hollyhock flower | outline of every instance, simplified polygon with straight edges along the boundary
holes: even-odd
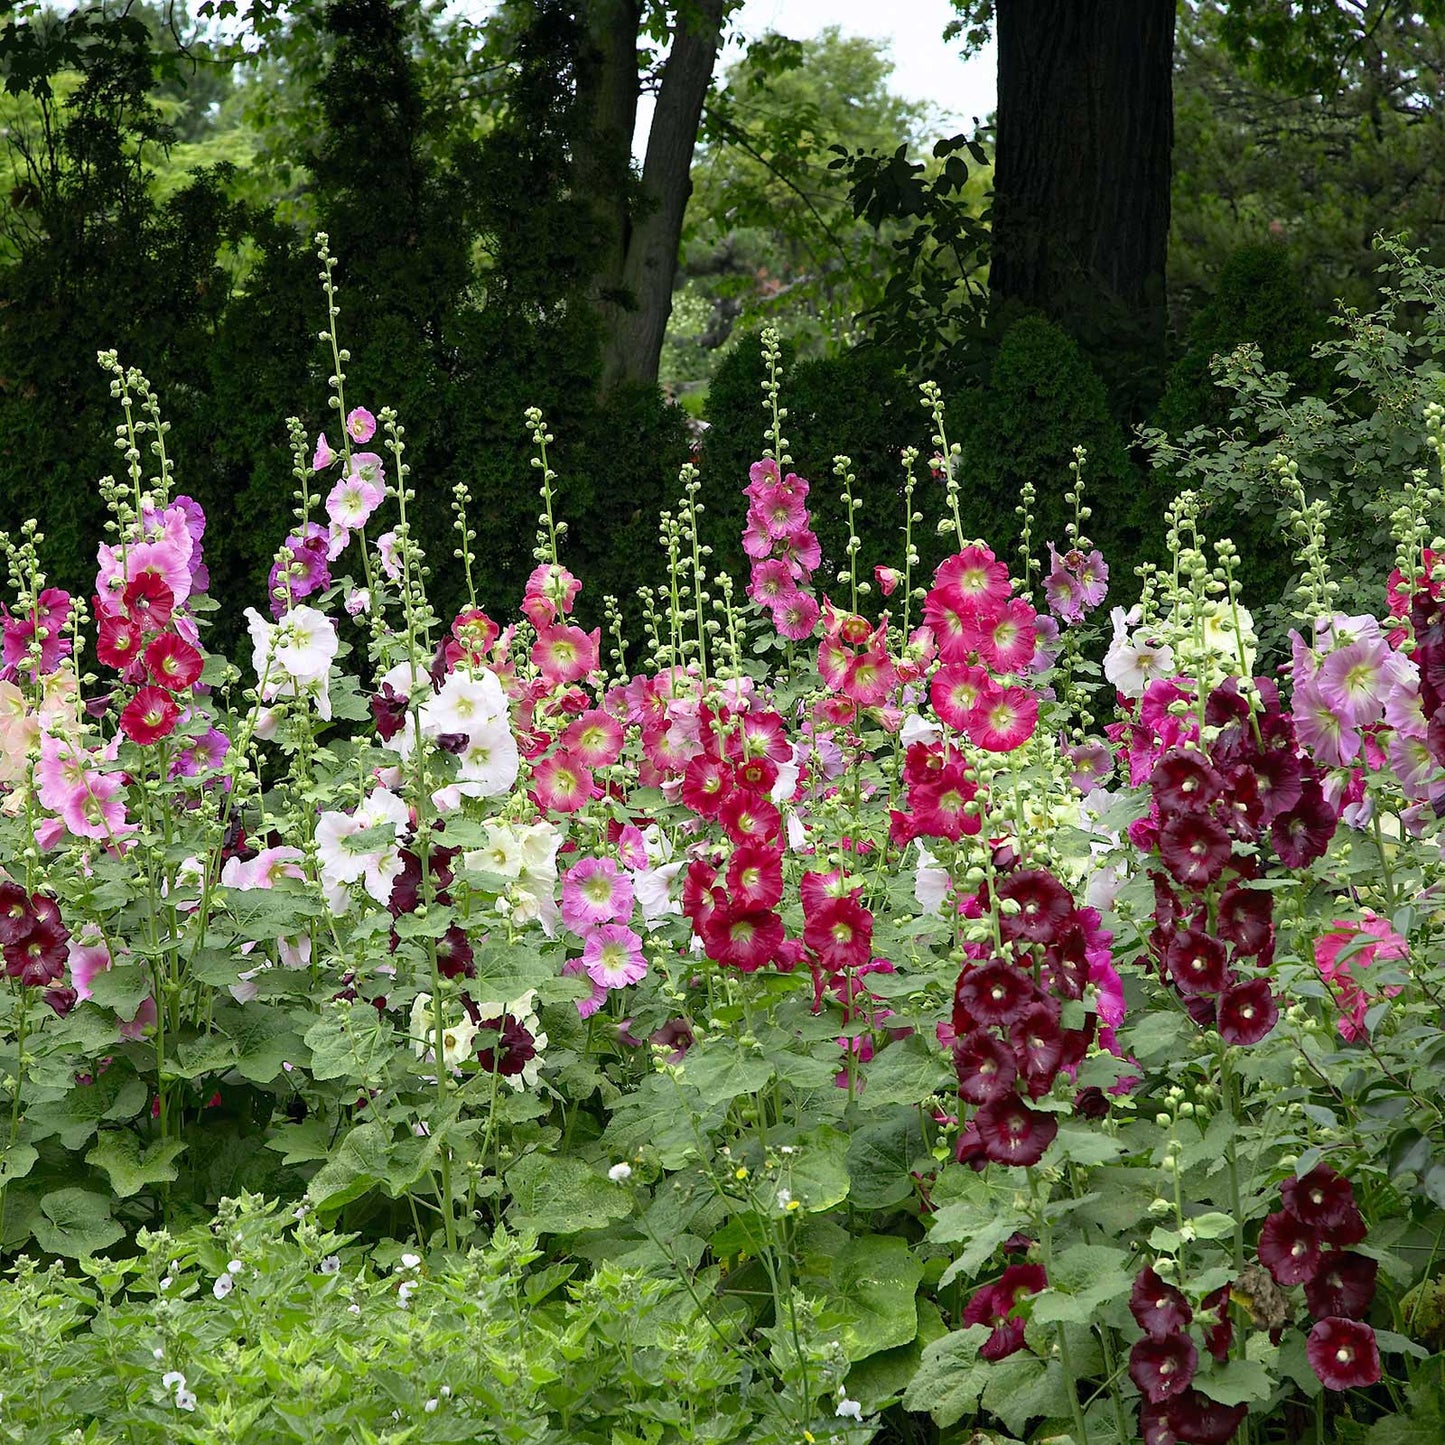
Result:
[[[331,665],[340,643],[331,620],[313,608],[300,606],[292,608],[275,624],[268,623],[253,609],[246,610],[253,647],[253,665],[259,681],[261,701],[270,703],[282,695],[311,696],[316,700],[318,716],[328,721],[331,716],[328,681]]]
[[[20,942],[30,931],[38,916],[30,894],[19,884],[13,881],[0,881],[0,945]]]
[[[1030,1093],[1036,1097],[1050,1088],[1064,1060],[1064,1039],[1059,1026],[1059,1009],[1053,999],[1046,999],[1033,1004],[1010,1029],[1010,1040],[1023,1073],[1030,1083]]]
[[[456,790],[458,795],[483,798],[500,796],[509,792],[515,783],[520,771],[520,757],[517,742],[504,717],[497,717],[474,728],[469,736],[463,734],[464,744],[457,754],[458,766]]]
[[[403,575],[402,561],[398,549],[399,540],[395,531],[388,531],[377,538],[376,544],[378,556],[383,573],[390,580],[394,582],[400,581]]]
[[[60,589],[46,587],[35,601],[30,614],[20,618],[13,617],[7,608],[0,608],[3,619],[3,647],[0,651],[0,659],[7,670],[13,673],[34,658],[33,666],[27,667],[27,675],[35,679],[53,672],[71,651],[71,642],[65,631],[71,604],[70,594]]]
[[[362,445],[371,440],[376,430],[376,420],[372,413],[364,407],[355,407],[347,416],[345,420],[346,431],[352,442],[358,445]]]
[[[1300,869],[1324,855],[1335,832],[1337,819],[1326,801],[1318,781],[1311,777],[1302,781],[1300,801],[1287,812],[1278,815],[1271,826],[1270,841],[1281,861],[1287,868]]]
[[[734,787],[724,798],[718,810],[718,820],[729,838],[736,844],[751,840],[771,841],[779,837],[782,821],[780,811],[768,798]]]
[[[1075,577],[1062,564],[1062,560],[1050,545],[1052,568],[1043,580],[1046,603],[1051,613],[1067,624],[1082,622],[1084,615],[1083,591]]]
[[[959,731],[964,731],[968,728],[991,682],[987,671],[980,666],[962,663],[943,665],[935,672],[930,682],[930,700],[935,712],[943,723]]]
[[[632,915],[634,899],[632,881],[610,858],[589,857],[578,862],[564,875],[561,906],[564,924],[574,933],[584,937],[598,924],[622,923]]]
[[[143,659],[146,670],[154,683],[172,691],[181,691],[192,687],[200,677],[204,660],[198,649],[174,634],[161,634],[154,637],[145,650]]]
[[[1193,1313],[1185,1297],[1178,1289],[1164,1281],[1152,1267],[1146,1267],[1136,1278],[1130,1294],[1129,1307],[1134,1319],[1151,1339],[1160,1340],[1185,1331],[1192,1320]]]
[[[305,879],[301,866],[305,856],[300,849],[288,846],[279,846],[262,850],[249,860],[233,857],[227,859],[223,865],[219,880],[222,886],[244,891],[272,889],[281,878]]]
[[[351,884],[363,879],[367,892],[380,904],[388,903],[394,881],[403,869],[399,841],[409,827],[409,813],[405,801],[385,787],[377,787],[352,814],[324,811],[317,819],[315,839],[323,886],[334,896]],[[390,825],[391,837],[360,844],[354,841],[357,835],[383,829]]]
[[[362,528],[370,519],[383,500],[382,488],[354,467],[334,485],[326,499],[325,507],[327,515],[333,526],[347,532]]]
[[[867,964],[871,956],[873,916],[859,901],[851,895],[827,899],[814,910],[805,909],[804,943],[816,956],[824,972],[833,973]]]
[[[1224,781],[1203,755],[1196,750],[1176,750],[1166,754],[1157,762],[1149,779],[1149,785],[1162,810],[1169,812],[1204,811],[1224,790]]]
[[[559,738],[559,745],[577,757],[583,765],[593,769],[609,766],[621,755],[624,738],[622,726],[609,714],[599,709],[589,709],[571,722]]]
[[[1316,1322],[1306,1342],[1307,1358],[1315,1374],[1327,1388],[1338,1391],[1369,1386],[1379,1382],[1382,1376],[1382,1368],[1375,1333],[1369,1325],[1352,1319],[1329,1317]]]
[[[1165,951],[1165,964],[1170,977],[1181,992],[1187,995],[1215,994],[1227,986],[1228,965],[1225,947],[1218,939],[1200,929],[1189,928],[1177,932]]]
[[[1196,1348],[1187,1334],[1174,1333],[1159,1337],[1146,1337],[1136,1342],[1131,1349],[1128,1370],[1129,1375],[1147,1402],[1157,1404],[1177,1396],[1189,1387],[1197,1368],[1198,1357]]]
[[[1219,936],[1234,947],[1237,955],[1256,957],[1265,951],[1273,936],[1272,911],[1272,894],[1266,890],[1250,888],[1240,883],[1231,883],[1219,898],[1216,921],[1216,930]]]
[[[1373,642],[1357,641],[1333,651],[1320,666],[1316,681],[1320,693],[1347,726],[1358,728],[1380,720],[1388,696],[1398,688],[1409,684],[1411,669],[1406,659],[1388,649],[1381,638]]]
[[[491,1003],[474,1006],[478,1016],[476,1058],[481,1070],[498,1074],[516,1091],[535,1088],[540,1076],[541,1056],[548,1042],[547,1034],[541,1032],[538,1017],[531,1011],[535,990],[529,990],[522,998],[507,1006]]]
[[[746,591],[750,599],[761,606],[772,608],[799,590],[787,562],[777,558],[765,558],[753,561],[750,579]]]
[[[646,974],[647,966],[643,957],[640,937],[629,928],[619,924],[607,923],[594,928],[586,937],[582,961],[588,975],[594,982],[610,989],[617,989],[637,982]]]
[[[1161,859],[1173,878],[1179,883],[1196,891],[1201,891],[1217,880],[1230,859],[1232,850],[1229,838],[1223,827],[1211,817],[1188,814],[1181,814],[1169,819],[1160,830],[1159,845]]]
[[[897,569],[886,565],[875,565],[874,572],[875,581],[884,597],[892,596],[903,579],[905,575]]]
[[[783,887],[782,874],[782,852],[778,847],[757,841],[749,841],[738,845],[729,861],[726,876],[726,890],[729,898],[745,911],[768,910],[777,906],[781,900]]]
[[[1354,1244],[1364,1237],[1363,1220],[1354,1198],[1353,1188],[1349,1180],[1322,1163],[1302,1177],[1291,1177],[1281,1183],[1281,1196],[1284,1208],[1305,1225],[1318,1232],[1331,1244]]]
[[[1318,1319],[1333,1317],[1359,1320],[1364,1318],[1373,1300],[1378,1272],[1378,1261],[1350,1251],[1324,1253],[1318,1272],[1304,1284],[1306,1300],[1311,1313]]]
[[[779,600],[772,606],[772,620],[775,631],[789,641],[800,642],[807,640],[813,635],[821,614],[820,606],[811,595],[798,591]]]
[[[694,927],[701,935],[707,955],[715,961],[751,973],[777,959],[784,944],[784,930],[781,918],[772,911],[735,911],[728,907],[720,889],[716,891],[711,912],[699,923],[695,918]]]
[[[1114,760],[1108,748],[1102,741],[1092,739],[1065,749],[1065,757],[1070,767],[1069,782],[1082,793],[1087,794],[1103,783],[1113,772]]]
[[[146,632],[162,629],[170,623],[175,608],[181,600],[163,577],[154,572],[142,570],[136,573],[121,591],[121,601],[124,614],[130,621]]]
[[[336,459],[336,454],[330,446],[324,433],[320,433],[311,463],[311,470],[318,473],[333,464]]]
[[[330,586],[329,555],[330,539],[328,530],[315,523],[306,523],[299,532],[288,537],[279,550],[268,579],[268,593],[273,617],[279,618],[295,602]]]
[[[991,1026],[1013,1024],[1021,1018],[1035,999],[1037,990],[1031,978],[1014,966],[998,958],[985,965],[966,965],[957,984],[956,999],[978,1023]]]
[[[1033,736],[1037,723],[1039,701],[1036,694],[1018,685],[1001,688],[994,684],[985,690],[967,728],[968,737],[979,747],[991,752],[1008,752],[1020,746]]]
[[[1152,636],[1144,629],[1129,633],[1130,622],[1122,608],[1115,608],[1111,615],[1114,623],[1114,639],[1104,658],[1104,675],[1124,697],[1140,698],[1150,682],[1169,678],[1174,674],[1175,662],[1172,648],[1156,636]]]
[[[507,714],[507,701],[497,677],[489,670],[481,669],[474,675],[458,668],[447,676],[439,691],[425,701],[420,711],[423,733],[432,737],[458,733],[470,736],[475,730]]]
[[[532,662],[539,670],[545,683],[551,688],[580,681],[596,670],[599,664],[600,628],[589,634],[572,625],[555,624],[541,629],[531,651]]]
[[[1007,568],[985,544],[975,542],[964,546],[958,553],[942,562],[936,570],[934,577],[935,588],[951,592],[962,616],[974,617],[1001,609],[1008,601],[1012,585]]]
[[[1260,1260],[1277,1283],[1285,1286],[1301,1284],[1316,1275],[1321,1263],[1321,1249],[1315,1228],[1300,1219],[1287,1208],[1268,1215],[1261,1229],[1258,1250]]]
[[[120,729],[131,740],[142,745],[150,745],[169,735],[174,729],[180,716],[179,707],[168,692],[159,687],[147,686],[139,689],[122,711],[119,718]]]
[[[1017,911],[1005,911],[1000,920],[1001,933],[1007,941],[1024,940],[1037,943],[1053,942],[1074,911],[1073,901],[1067,890],[1046,869],[1017,869],[1000,880],[996,888],[997,898],[1017,903]]]
[[[1043,1265],[1023,1264],[1007,1266],[997,1282],[976,1291],[962,1312],[961,1321],[964,1325],[981,1324],[990,1326],[992,1333],[979,1349],[980,1357],[996,1362],[1023,1349],[1025,1342],[1025,1321],[1014,1313],[1023,1300],[1047,1288],[1047,1277]]]
[[[993,1162],[1024,1167],[1036,1164],[1053,1141],[1058,1131],[1058,1116],[1031,1109],[1013,1094],[980,1106],[973,1118],[987,1158]]]
[[[575,812],[584,806],[594,794],[594,783],[591,772],[584,765],[554,753],[533,765],[531,779],[533,792],[540,806],[546,810],[561,813]]]
[[[102,614],[99,621],[97,645],[97,657],[106,666],[123,671],[132,665],[141,654],[142,634],[140,626],[124,613],[113,614]]]
[[[953,1044],[952,1054],[960,1096],[970,1103],[979,1104],[987,1103],[1011,1093],[1018,1070],[1014,1053],[996,1034],[984,1029],[974,1029]]]
[[[1327,767],[1347,766],[1360,752],[1361,736],[1350,723],[1347,716],[1326,698],[1317,679],[1295,687],[1291,710],[1297,738],[1301,746],[1316,760]]]
[[[1034,609],[1024,598],[1010,599],[998,612],[979,616],[968,620],[967,633],[968,642],[987,666],[997,673],[1015,673],[1023,671],[1034,655],[1036,643],[1036,620]]]
[[[1314,947],[1315,962],[1320,974],[1335,994],[1342,1011],[1336,1027],[1343,1038],[1353,1041],[1363,1036],[1365,1015],[1369,1005],[1369,996],[1360,983],[1359,973],[1377,961],[1405,961],[1408,957],[1408,947],[1404,939],[1390,927],[1390,923],[1365,909],[1360,923],[1335,919],[1333,929],[1317,938]],[[1393,997],[1401,991],[1397,984],[1379,990],[1385,997]]]
[[[1253,1046],[1271,1033],[1278,1021],[1278,1005],[1267,978],[1254,978],[1226,989],[1218,1000],[1217,1027],[1225,1043],[1237,1046]]]
[[[1220,1404],[1192,1387],[1168,1401],[1165,1407],[1165,1420],[1178,1445],[1229,1445],[1249,1411],[1246,1404],[1228,1405]]]
[[[35,917],[29,930],[18,940],[0,945],[7,974],[29,987],[44,987],[63,977],[68,955],[69,933],[61,921],[57,911],[48,911]]]

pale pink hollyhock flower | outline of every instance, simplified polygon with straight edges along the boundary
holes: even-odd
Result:
[[[572,958],[564,964],[561,971],[563,975],[586,977],[591,989],[590,997],[577,1000],[576,1005],[581,1019],[587,1019],[594,1015],[606,1001],[610,991],[607,986],[592,979],[587,975],[582,958]]]
[[[344,603],[345,609],[350,616],[357,617],[369,611],[371,602],[369,589],[363,588],[355,588],[347,594]]]
[[[333,464],[336,459],[336,454],[330,446],[324,433],[320,433],[311,464],[313,472],[318,472]]]
[[[589,857],[578,862],[563,878],[561,907],[564,924],[580,937],[597,925],[623,922],[632,914],[634,900],[632,883],[612,859]]]
[[[401,580],[403,573],[401,561],[397,551],[398,539],[395,531],[388,531],[377,538],[376,545],[382,571],[388,579],[395,582]]]
[[[1363,1036],[1370,1000],[1359,978],[1360,972],[1377,962],[1408,960],[1408,947],[1404,938],[1393,930],[1387,921],[1366,908],[1360,921],[1335,920],[1333,929],[1317,938],[1314,945],[1315,960],[1321,976],[1332,989],[1341,1011],[1337,1024],[1338,1033],[1351,1042]],[[1380,994],[1392,998],[1401,991],[1399,985],[1382,987]]]
[[[120,1020],[120,1033],[122,1038],[131,1041],[140,1041],[145,1035],[146,1031],[155,1027],[158,1019],[156,1003],[152,996],[148,996],[142,1002],[131,1020]]]
[[[590,771],[579,763],[554,753],[533,765],[532,786],[537,799],[543,808],[560,813],[569,813],[581,809],[593,796],[594,782]]]
[[[309,934],[302,934],[295,937],[283,937],[277,939],[277,948],[278,956],[283,966],[289,969],[298,970],[309,966],[312,955],[311,940]]]
[[[300,864],[304,856],[300,849],[293,847],[271,847],[263,850],[250,860],[231,858],[223,865],[219,881],[224,886],[241,890],[270,890],[281,877],[305,879]]]
[[[1373,643],[1356,641],[1333,651],[1320,666],[1316,681],[1320,694],[1348,727],[1361,727],[1377,721],[1383,716],[1386,699],[1395,689],[1408,682],[1409,664],[1380,641]]]
[[[1321,678],[1318,674],[1313,680],[1295,686],[1291,707],[1297,739],[1302,747],[1326,767],[1344,767],[1359,754],[1361,743],[1360,735],[1322,693]]]
[[[78,998],[85,1001],[92,996],[92,984],[95,977],[111,967],[112,961],[109,951],[99,933],[93,930],[85,930],[78,936],[72,936],[67,945],[67,960],[71,986],[75,989]]]
[[[636,983],[646,974],[647,966],[642,953],[640,937],[629,928],[618,924],[604,924],[592,930],[585,942],[582,963],[593,983],[613,990]]]
[[[375,483],[354,470],[337,482],[327,497],[326,510],[329,520],[337,527],[355,530],[365,525],[382,501],[382,491]]]
[[[348,434],[353,442],[360,445],[370,441],[376,430],[376,421],[372,413],[364,407],[356,407],[347,415],[345,424]]]
[[[83,791],[74,796],[60,814],[68,830],[75,836],[107,841],[121,838],[138,830],[138,824],[127,821],[123,802],[116,797],[122,786],[120,777],[110,774],[88,774],[87,784]]]
[[[24,694],[15,682],[0,682],[0,785],[17,782],[25,776],[29,763],[29,751],[40,733],[39,719],[29,714]]]
[[[339,812],[323,812],[317,820],[315,839],[323,887],[337,891],[362,879],[371,897],[384,904],[389,900],[393,883],[403,866],[400,856],[400,841],[410,822],[406,802],[385,787],[379,787],[350,815]],[[354,835],[390,823],[394,829],[392,841],[364,851],[348,845]]]

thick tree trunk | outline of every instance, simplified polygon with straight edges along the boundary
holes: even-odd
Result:
[[[1074,335],[1125,401],[1144,402],[1163,377],[1165,335],[1165,268],[1169,225],[1172,134],[1172,66],[1176,0],[997,0],[998,99],[991,295],[996,318],[1004,320],[1020,309],[1038,310]]]
[[[671,47],[663,68],[639,186],[617,196],[612,244],[599,276],[598,295],[605,325],[602,386],[606,390],[627,382],[655,383],[666,326],[670,313],[684,213],[691,188],[690,171],[702,110],[717,57],[726,0],[693,0],[680,6]],[[619,39],[598,44],[596,54],[604,70],[629,64],[635,115],[637,21],[632,17],[630,44]],[[596,0],[599,18],[605,7],[615,25],[625,26],[637,8],[627,0]],[[599,74],[596,84],[597,114],[607,114],[604,98],[625,88],[625,82],[610,83]],[[611,115],[621,115],[621,98],[612,104]],[[593,26],[594,41],[602,40]]]

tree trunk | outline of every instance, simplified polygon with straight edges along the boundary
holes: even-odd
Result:
[[[679,6],[671,48],[664,64],[639,185],[617,197],[614,240],[599,277],[598,295],[605,326],[602,384],[604,391],[628,382],[655,383],[666,326],[670,313],[684,213],[691,188],[690,171],[702,110],[718,54],[725,0],[693,0]],[[603,70],[629,65],[635,114],[637,21],[633,18],[630,43],[618,39],[597,48]],[[600,0],[622,26],[637,9],[627,0]],[[595,93],[600,99],[621,90],[626,82],[611,83],[599,76]]]
[[[991,293],[995,318],[1005,321],[1020,309],[1037,310],[1075,336],[1124,404],[1135,415],[1159,392],[1165,361],[1165,271],[1170,212],[1172,85],[1175,0],[997,0],[998,97]]]

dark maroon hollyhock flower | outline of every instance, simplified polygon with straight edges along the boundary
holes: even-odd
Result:
[[[56,915],[45,914],[35,919],[29,932],[16,942],[3,945],[3,955],[7,974],[32,987],[44,987],[62,978],[66,963],[69,934]]]
[[[370,697],[370,705],[377,733],[382,743],[389,743],[407,722],[408,699],[397,691],[390,682],[383,682],[381,689]]]
[[[1217,1027],[1225,1042],[1237,1046],[1250,1046],[1259,1042],[1273,1030],[1278,1020],[1278,1007],[1267,978],[1259,977],[1231,987],[1222,994],[1218,1003]]]
[[[470,741],[470,736],[465,732],[455,732],[438,734],[435,740],[441,751],[454,756],[464,753],[468,748]]]
[[[1192,1388],[1167,1403],[1167,1419],[1180,1445],[1228,1445],[1248,1413],[1247,1405],[1225,1406],[1214,1401]]]
[[[1220,941],[1201,930],[1192,927],[1176,933],[1165,954],[1165,965],[1172,980],[1181,993],[1188,995],[1214,994],[1224,990],[1228,981],[1228,967],[1225,947]]]
[[[1149,1337],[1137,1341],[1131,1349],[1128,1370],[1130,1376],[1148,1403],[1158,1404],[1179,1394],[1188,1387],[1194,1375],[1198,1361],[1196,1348],[1187,1334],[1173,1333],[1158,1339]]]
[[[1005,939],[1044,943],[1051,941],[1073,913],[1073,898],[1060,882],[1044,869],[1017,870],[997,884],[996,892],[999,900],[1014,900],[1019,906],[1019,912],[1002,914],[1000,928]]]
[[[961,1097],[971,1103],[982,1104],[1002,1097],[1011,1092],[1018,1070],[1013,1051],[996,1035],[984,1029],[976,1029],[954,1044],[953,1057]]]
[[[986,964],[967,968],[959,979],[956,998],[977,1022],[986,1025],[1007,1025],[1019,1020],[1034,1001],[1036,990],[1033,980],[1017,968],[999,959]]]
[[[1192,1311],[1183,1293],[1162,1279],[1152,1267],[1146,1267],[1136,1278],[1130,1294],[1129,1307],[1136,1322],[1151,1339],[1159,1340],[1186,1330],[1192,1319]]]
[[[1151,871],[1149,875],[1153,885],[1155,900],[1153,914],[1157,927],[1167,932],[1170,936],[1183,919],[1184,910],[1168,879],[1161,873]]]
[[[1304,1223],[1323,1232],[1349,1227],[1358,1212],[1351,1182],[1326,1164],[1318,1164],[1303,1177],[1293,1176],[1282,1181],[1280,1191],[1284,1208]]]
[[[1034,1247],[1035,1241],[1029,1236],[1021,1231],[1017,1231],[1004,1242],[1003,1251],[1006,1255],[1025,1254]]]
[[[472,978],[476,976],[473,949],[463,928],[453,924],[437,942],[436,946],[438,970],[445,978],[452,979],[463,977]]]
[[[1297,806],[1302,796],[1303,769],[1299,760],[1290,749],[1276,749],[1256,759],[1254,763],[1256,787],[1263,807],[1262,821],[1268,823]]]
[[[1097,1030],[1097,1015],[1088,1014],[1083,1028],[1066,1030],[1061,1035],[1062,1052],[1060,1068],[1065,1070],[1074,1069],[1084,1060],[1093,1041]]]
[[[960,1133],[955,1146],[955,1158],[958,1163],[971,1168],[976,1172],[983,1172],[989,1161],[989,1155],[974,1120],[970,1120]]]
[[[1223,780],[1202,754],[1197,751],[1180,749],[1167,754],[1157,763],[1148,781],[1153,794],[1161,809],[1166,813],[1199,812],[1206,810],[1223,791]]]
[[[1262,1226],[1258,1248],[1259,1258],[1276,1282],[1285,1286],[1300,1284],[1313,1277],[1320,1267],[1321,1251],[1315,1228],[1303,1222],[1285,1209],[1269,1215]]]
[[[1063,1059],[1063,1041],[1059,1026],[1059,1012],[1057,1004],[1049,1000],[1034,1004],[1010,1029],[1010,1039],[1022,1073],[1031,1081],[1046,1081],[1050,1087]]]
[[[0,884],[0,946],[19,942],[30,930],[34,920],[29,894],[19,884],[7,881]]]
[[[1311,777],[1302,783],[1300,800],[1292,809],[1275,817],[1271,829],[1271,842],[1281,861],[1289,868],[1302,868],[1324,855],[1336,829],[1336,815],[1326,800],[1318,782]]]
[[[1316,1322],[1308,1337],[1306,1347],[1308,1360],[1315,1374],[1326,1387],[1337,1391],[1373,1385],[1381,1379],[1382,1367],[1374,1331],[1369,1325],[1352,1319],[1329,1317]]]
[[[994,1162],[1018,1166],[1030,1166],[1038,1162],[1058,1132],[1057,1116],[1032,1109],[1014,1095],[982,1105],[973,1118],[988,1159]]]
[[[65,1018],[74,1007],[78,999],[78,995],[75,989],[67,986],[52,986],[43,992],[42,999],[61,1019]]]
[[[1206,1315],[1212,1315],[1214,1321],[1204,1327],[1204,1346],[1218,1364],[1224,1364],[1228,1361],[1234,1330],[1229,1316],[1230,1294],[1229,1286],[1224,1286],[1206,1295],[1201,1301],[1201,1311]]]
[[[1160,831],[1159,846],[1161,859],[1175,881],[1196,891],[1201,891],[1218,879],[1231,856],[1230,838],[1223,826],[1211,817],[1182,813],[1168,820]]]
[[[1216,929],[1220,937],[1232,945],[1239,956],[1258,956],[1271,940],[1273,931],[1272,918],[1272,894],[1232,882],[1224,891],[1219,900]]]
[[[1378,1265],[1375,1260],[1350,1251],[1324,1254],[1319,1269],[1313,1277],[1305,1282],[1305,1294],[1310,1313],[1318,1319],[1333,1317],[1362,1320],[1371,1305],[1375,1293]]]
[[[1217,1018],[1217,1002],[1214,996],[1186,996],[1183,1000],[1186,1011],[1193,1021],[1201,1028],[1209,1028],[1215,1025]]]
[[[1264,807],[1257,783],[1257,776],[1251,767],[1242,766],[1232,770],[1227,776],[1227,791],[1218,805],[1217,812],[1225,826],[1238,840],[1253,842],[1258,838],[1263,819]]]
[[[1177,1438],[1168,1419],[1168,1404],[1151,1405],[1143,1401],[1139,1408],[1138,1427],[1141,1445],[1178,1445]]]
[[[1109,1110],[1108,1098],[1099,1086],[1089,1086],[1077,1091],[1074,1103],[1075,1112],[1078,1117],[1094,1121],[1107,1117]]]
[[[1043,1265],[1017,1264],[1007,1267],[997,1282],[976,1292],[962,1312],[963,1324],[987,1324],[993,1332],[979,1349],[980,1357],[993,1361],[1005,1358],[1024,1347],[1025,1322],[1013,1313],[1023,1299],[1038,1293],[1047,1287],[1047,1277]]]
[[[669,1064],[679,1064],[695,1041],[689,1019],[677,1016],[648,1035],[648,1042],[660,1049],[668,1049],[665,1061]]]
[[[504,1016],[483,1021],[479,1027],[495,1034],[496,1038],[491,1047],[479,1047],[477,1057],[483,1069],[499,1073],[504,1077],[513,1077],[521,1074],[526,1065],[536,1057],[535,1039],[517,1019],[509,1014]]]
[[[1237,678],[1229,677],[1213,689],[1206,700],[1205,709],[1205,722],[1208,727],[1222,728],[1232,722],[1247,719],[1249,712],[1249,702],[1240,691]]]

